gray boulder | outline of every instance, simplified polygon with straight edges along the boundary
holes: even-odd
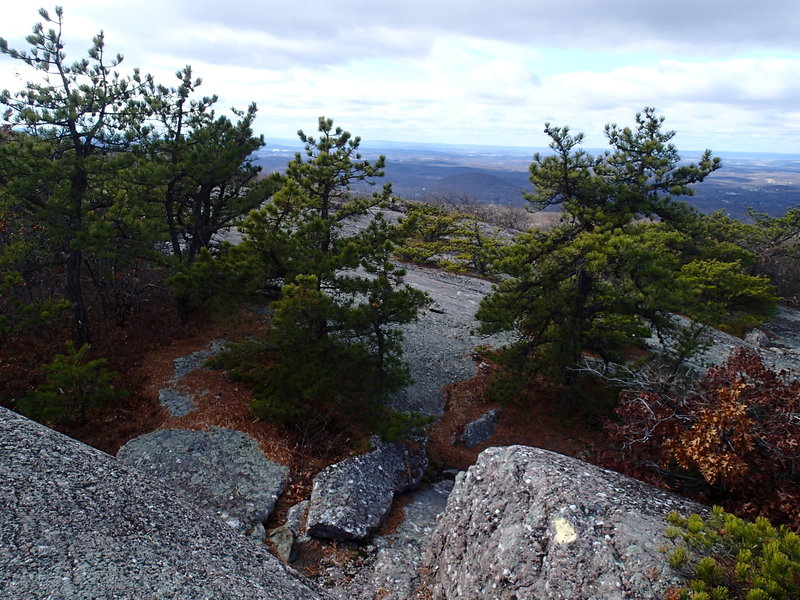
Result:
[[[146,477],[109,456],[0,407],[0,535],[0,598],[8,599],[135,600],[146,598],[213,600],[232,597],[241,600],[320,600],[328,596],[274,558],[265,546],[258,545],[154,479]]]
[[[768,335],[761,329],[752,329],[743,337],[744,341],[758,348],[766,348],[770,343],[770,339]]]
[[[255,440],[241,432],[220,428],[213,428],[209,431],[173,430],[158,430],[133,439],[120,449],[117,458],[122,462],[173,487],[199,506],[216,514],[232,527],[245,531],[266,520],[272,511],[278,496],[283,492],[288,476],[288,468],[274,463],[266,458]]]
[[[475,420],[466,425],[460,437],[461,442],[467,447],[471,448],[489,440],[495,433],[496,427],[500,414],[500,410],[490,410],[485,413]]]
[[[460,475],[433,536],[426,562],[431,574],[429,584],[435,599],[466,599],[527,598],[616,600],[662,598],[666,589],[677,581],[659,548],[664,543],[665,515],[673,509],[681,513],[704,512],[707,508],[648,485],[553,452],[521,446],[486,449],[468,471]]]
[[[321,472],[314,479],[307,520],[307,532],[312,537],[333,539],[341,541],[363,539],[375,532],[381,525],[389,512],[395,495],[414,488],[418,485],[427,466],[427,456],[425,440],[416,440],[407,444],[385,443],[374,440],[375,449],[367,454],[360,455],[332,465]]]

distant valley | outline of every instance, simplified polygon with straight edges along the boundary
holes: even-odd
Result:
[[[387,157],[386,180],[391,182],[396,195],[412,200],[461,199],[470,198],[482,203],[516,206],[524,206],[522,190],[531,190],[527,170],[535,151],[545,153],[546,149],[531,148],[374,142],[362,145],[364,157],[372,159],[382,153]],[[724,166],[697,187],[697,195],[686,200],[704,213],[723,210],[732,217],[746,219],[748,206],[776,217],[784,214],[787,208],[800,205],[800,155],[733,153],[719,153]],[[258,153],[257,160],[265,172],[282,171],[301,146],[289,140],[268,141],[267,146]],[[697,161],[700,153],[686,152],[681,155],[688,161]]]

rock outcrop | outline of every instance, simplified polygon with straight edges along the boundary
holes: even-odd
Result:
[[[328,596],[279,562],[268,551],[167,487],[105,454],[0,407],[0,535],[0,598],[116,599],[167,598],[266,600],[320,600]]]
[[[471,448],[488,441],[495,433],[497,424],[500,416],[500,411],[496,409],[488,411],[475,420],[469,423],[465,426],[459,440],[467,447]]]
[[[662,598],[666,589],[676,581],[659,547],[664,543],[665,515],[673,509],[681,513],[704,512],[704,507],[645,484],[571,458],[540,449],[514,446],[486,449],[470,469],[459,476],[432,539],[427,562],[434,599],[464,600],[528,598],[612,600]]]
[[[441,418],[444,410],[443,386],[472,378],[478,372],[473,356],[473,349],[479,344],[490,344],[499,345],[511,341],[511,336],[501,334],[488,337],[474,333],[478,323],[473,315],[483,297],[491,290],[492,282],[440,270],[412,265],[403,265],[407,272],[405,279],[406,283],[429,294],[432,300],[431,308],[421,312],[418,321],[399,326],[404,336],[402,343],[403,355],[410,368],[412,384],[394,394],[389,401],[391,408],[401,412],[412,411]]]
[[[182,417],[196,409],[193,393],[185,390],[181,384],[182,379],[194,371],[202,368],[206,361],[223,351],[226,343],[224,340],[215,340],[208,344],[207,348],[173,360],[174,372],[168,386],[159,390],[158,397],[160,403],[166,410],[171,417]]]
[[[159,430],[134,438],[120,449],[117,456],[118,460],[173,487],[197,505],[216,514],[230,526],[242,530],[247,530],[268,518],[278,497],[284,490],[288,476],[288,468],[268,460],[260,449],[256,441],[242,432],[215,427],[207,431],[195,431],[183,429]]]
[[[374,440],[375,449],[368,453],[344,460],[323,470],[314,479],[307,521],[307,531],[310,536],[338,540],[353,540],[364,539],[378,529],[388,514],[395,495],[411,489],[418,485],[427,466],[427,454],[424,440],[407,443],[384,443]]]

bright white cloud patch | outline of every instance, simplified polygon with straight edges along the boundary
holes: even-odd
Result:
[[[800,129],[800,3],[781,2],[768,7],[738,0],[697,2],[685,0],[654,4],[631,0],[600,4],[593,0],[552,3],[539,0],[501,0],[492,3],[449,0],[423,0],[367,5],[358,0],[331,3],[324,0],[224,3],[217,0],[142,0],[134,4],[120,0],[64,0],[67,48],[73,58],[81,57],[96,30],[104,29],[110,51],[125,53],[127,67],[138,66],[170,85],[174,71],[189,63],[204,80],[203,94],[220,94],[222,107],[259,103],[258,128],[269,137],[292,137],[298,128],[314,130],[317,116],[325,115],[366,139],[543,146],[546,142],[541,130],[545,120],[586,132],[588,145],[603,146],[602,126],[608,122],[631,123],[635,112],[651,104],[667,117],[667,125],[678,131],[678,147],[800,152],[797,133]],[[4,8],[0,34],[18,48],[38,17],[34,8],[18,3]],[[0,87],[18,89],[30,73],[0,56]]]

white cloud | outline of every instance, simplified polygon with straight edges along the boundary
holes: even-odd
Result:
[[[139,0],[135,5],[121,0],[64,0],[68,51],[77,59],[96,30],[105,29],[109,50],[126,53],[126,65],[154,73],[162,83],[172,84],[174,71],[189,63],[204,80],[203,94],[219,93],[222,107],[259,103],[258,127],[269,137],[292,137],[297,128],[312,129],[322,113],[366,138],[542,146],[546,141],[541,131],[544,120],[585,131],[589,142],[603,145],[602,124],[612,121],[631,123],[635,111],[654,104],[679,133],[679,147],[703,147],[800,150],[797,99],[800,93],[800,3],[778,2],[767,7],[742,0],[674,0],[668,4],[617,0],[600,5],[594,0],[572,0],[555,4],[538,0],[502,0],[492,3],[475,0],[414,0],[370,6],[358,0],[341,0],[335,4],[322,0],[225,3],[214,0]],[[0,33],[18,45],[37,17],[34,9],[17,4],[5,8]],[[21,68],[0,56],[0,87],[19,88],[26,75],[14,76]],[[580,64],[572,55],[580,51]]]

